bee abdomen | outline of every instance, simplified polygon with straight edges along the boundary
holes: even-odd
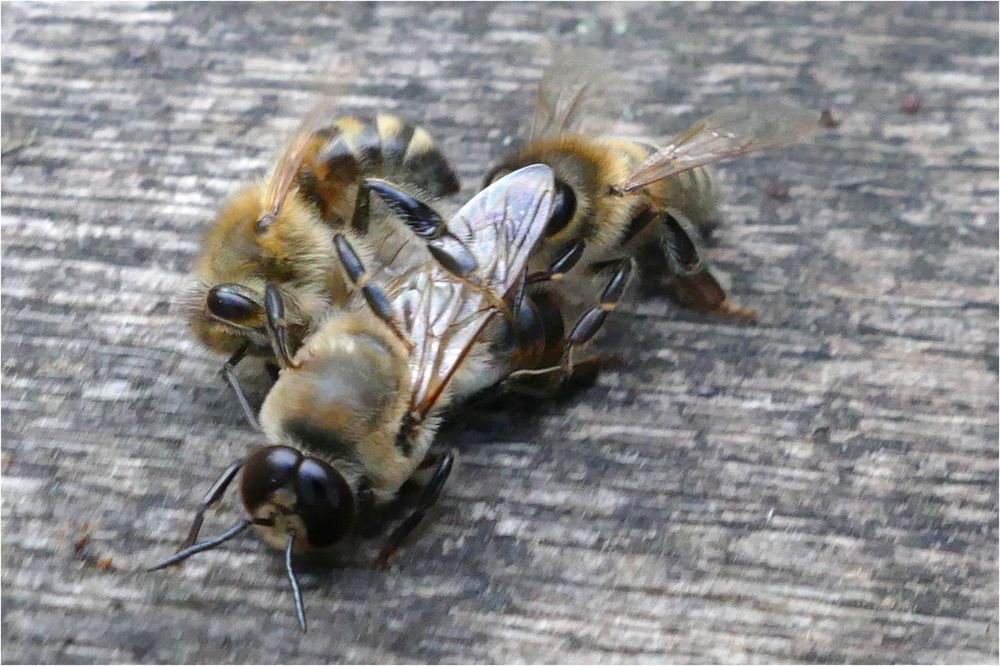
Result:
[[[689,171],[683,172],[667,179],[667,200],[670,207],[678,210],[685,216],[701,228],[711,227],[716,221],[717,209],[717,192],[713,178],[708,170],[704,167],[699,167]]]
[[[389,114],[378,114],[373,120],[350,116],[339,119],[332,124],[329,140],[318,150],[316,161],[326,168],[331,177],[343,181],[353,181],[361,177],[380,177],[397,184],[412,185],[434,197],[444,196],[459,191],[458,179],[447,160],[439,150],[429,132],[422,127],[408,125],[399,117]]]
[[[377,114],[375,121],[386,165],[385,176],[388,180],[413,184],[430,194],[438,197],[453,194],[459,190],[458,179],[447,160],[437,147],[433,138],[427,130],[419,126],[410,126],[398,117],[390,114]]]

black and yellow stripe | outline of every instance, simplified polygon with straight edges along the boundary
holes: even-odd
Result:
[[[425,128],[409,125],[395,115],[381,113],[370,119],[349,116],[338,119],[331,125],[326,142],[318,149],[315,162],[333,172],[344,172],[385,179],[399,185],[410,185],[433,197],[447,196],[459,191],[458,179],[444,155],[437,148],[434,139]]]

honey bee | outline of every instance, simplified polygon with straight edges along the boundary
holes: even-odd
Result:
[[[342,307],[331,309],[297,348],[285,307],[287,291],[266,283],[262,303],[269,345],[282,368],[261,409],[261,426],[272,444],[230,465],[208,492],[196,512],[189,534],[176,554],[151,567],[157,570],[220,544],[253,526],[266,543],[283,550],[300,626],[306,628],[304,610],[291,559],[294,553],[329,547],[365,523],[421,468],[435,468],[416,509],[392,532],[377,561],[384,564],[435,502],[454,462],[452,454],[428,455],[443,411],[502,379],[507,365],[493,361],[487,336],[496,318],[508,318],[522,292],[528,260],[551,217],[555,190],[552,169],[532,164],[497,180],[467,203],[446,223],[427,205],[385,182],[371,181],[372,190],[402,214],[411,233],[403,235],[381,265],[370,240],[337,231],[331,241],[342,277],[352,291]],[[218,501],[241,470],[240,494],[248,516],[220,536],[197,543],[205,510]]]
[[[333,237],[335,230],[348,226],[350,233],[363,236],[368,230],[368,197],[360,186],[365,177],[384,177],[425,197],[438,198],[457,192],[460,183],[426,129],[410,126],[396,116],[382,113],[369,120],[348,116],[323,127],[329,99],[315,105],[279,157],[267,180],[244,187],[225,204],[206,234],[195,267],[195,280],[184,301],[187,318],[196,337],[210,349],[230,356],[221,371],[233,388],[249,422],[256,426],[254,414],[239,387],[232,369],[247,355],[271,357],[264,307],[265,284],[279,285],[286,302],[289,327],[300,337],[307,335],[332,305],[347,299],[348,287],[339,268]]]
[[[574,265],[581,264],[584,276],[618,271],[608,286],[615,301],[619,297],[631,266],[625,259],[654,244],[657,266],[669,275],[670,295],[683,305],[700,311],[753,319],[756,314],[732,303],[704,260],[699,245],[685,223],[704,228],[711,226],[716,212],[717,192],[707,166],[800,140],[820,128],[820,116],[780,102],[750,103],[720,108],[662,145],[572,131],[585,99],[601,78],[590,71],[600,59],[579,50],[561,53],[546,72],[538,90],[529,138],[525,145],[501,161],[485,178],[484,186],[525,165],[539,163],[552,167],[556,180],[555,210],[531,263],[531,285],[563,280]],[[564,339],[555,323],[554,345],[540,355],[550,364],[562,345],[568,353],[588,340],[603,321],[602,313],[598,313]],[[560,315],[551,289],[538,288],[530,293],[527,302],[536,321],[555,321]],[[563,297],[573,290],[564,288],[554,295]]]

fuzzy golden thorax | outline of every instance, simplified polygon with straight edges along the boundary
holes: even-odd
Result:
[[[310,454],[322,458],[338,469],[353,485],[363,475],[376,491],[394,492],[412,473],[414,466],[423,458],[406,452],[396,442],[410,403],[409,351],[385,324],[365,310],[335,314],[326,321],[295,355],[294,365],[283,370],[261,408],[261,426],[273,442],[301,448]]]
[[[195,282],[186,299],[186,309],[189,321],[196,336],[212,350],[229,354],[249,340],[255,353],[269,354],[262,297],[268,282],[278,285],[284,297],[289,323],[307,333],[333,303],[342,302],[348,293],[341,271],[337,270],[332,228],[320,219],[315,208],[294,193],[286,198],[275,219],[262,233],[258,231],[257,223],[263,213],[261,201],[262,185],[256,184],[243,189],[227,202],[205,234],[201,252],[195,263]],[[234,290],[261,307],[252,316],[240,321],[224,320],[213,314],[207,305],[208,291],[219,285],[235,285]]]
[[[508,172],[533,163],[543,163],[552,168],[557,180],[570,185],[575,195],[576,210],[571,220],[560,229],[546,238],[532,259],[532,269],[542,270],[570,242],[581,237],[588,245],[582,263],[601,261],[609,248],[616,248],[634,215],[647,203],[646,193],[640,192],[625,196],[609,195],[610,187],[626,177],[635,164],[641,148],[613,140],[581,135],[564,135],[556,138],[531,142],[506,161],[492,176],[494,180]]]

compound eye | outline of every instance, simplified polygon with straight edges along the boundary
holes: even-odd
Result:
[[[296,484],[297,505],[295,511],[305,524],[310,545],[319,548],[329,546],[347,534],[352,528],[355,515],[355,500],[349,484],[339,472],[322,460],[306,457],[299,466]]]
[[[546,236],[550,236],[554,235],[563,229],[573,218],[576,212],[577,204],[577,199],[573,188],[562,180],[556,179],[555,183],[556,189],[553,205],[553,212],[544,232]]]
[[[244,466],[241,483],[241,493],[247,509],[252,512],[261,506],[272,501],[274,493],[283,488],[292,488],[296,477],[296,471],[303,458],[302,454],[293,448],[282,446],[273,446],[262,449],[250,456]]]
[[[210,289],[207,296],[207,307],[209,312],[218,319],[238,324],[245,324],[254,319],[263,316],[263,308],[242,292],[245,291],[237,285],[231,284],[221,284]]]

